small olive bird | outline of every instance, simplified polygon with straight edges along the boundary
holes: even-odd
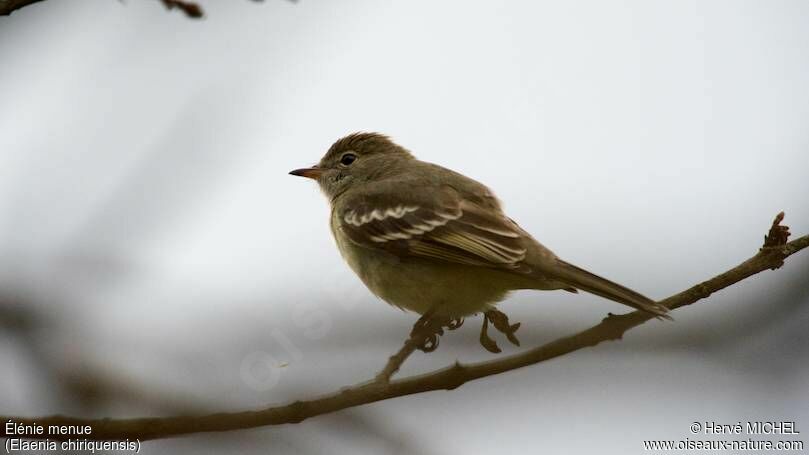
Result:
[[[354,133],[335,142],[316,166],[294,170],[290,174],[315,179],[331,204],[331,229],[342,256],[367,287],[376,295],[391,304],[424,315],[452,320],[482,312],[484,317],[481,341],[488,350],[500,352],[495,343],[484,340],[489,320],[516,344],[513,333],[519,325],[509,326],[505,315],[494,309],[494,305],[505,298],[509,291],[522,289],[584,291],[666,318],[668,309],[643,295],[563,261],[503,213],[499,201],[487,187],[472,179],[443,167],[418,160],[407,150],[383,135],[375,133]]]

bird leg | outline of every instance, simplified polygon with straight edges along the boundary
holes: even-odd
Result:
[[[409,337],[399,351],[389,358],[385,366],[377,375],[375,381],[382,383],[387,383],[411,354],[417,349],[426,353],[434,351],[438,347],[439,341],[439,336],[443,335],[445,329],[452,331],[462,326],[464,318],[435,317],[435,309],[432,309],[423,315],[414,325]]]
[[[495,329],[504,334],[511,343],[517,346],[521,345],[516,337],[515,333],[520,326],[520,323],[510,324],[506,314],[495,309],[484,312],[483,317],[483,323],[480,335],[480,342],[483,347],[490,352],[495,353],[500,353],[501,351],[497,344],[488,334],[488,327],[490,321]]]

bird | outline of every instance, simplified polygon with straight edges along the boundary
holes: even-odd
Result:
[[[464,317],[484,313],[481,342],[491,352],[501,351],[486,333],[489,321],[515,344],[520,344],[513,335],[520,324],[513,324],[494,306],[515,290],[545,290],[584,291],[669,320],[668,308],[637,292],[562,260],[505,214],[499,200],[489,188],[473,179],[441,166],[417,159],[412,153],[383,134],[359,131],[335,141],[315,166],[293,170],[290,174],[315,180],[331,206],[330,227],[338,249],[349,266],[371,292],[391,305],[428,317],[462,322]],[[446,322],[450,330],[461,324]]]

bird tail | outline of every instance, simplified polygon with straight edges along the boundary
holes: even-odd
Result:
[[[556,259],[558,267],[554,268],[554,278],[578,289],[648,312],[665,319],[673,319],[668,314],[669,309],[662,305],[632,290],[603,278],[562,260]]]

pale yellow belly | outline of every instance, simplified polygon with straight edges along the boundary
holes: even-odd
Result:
[[[509,290],[526,288],[517,282],[517,278],[511,278],[505,273],[486,268],[424,260],[416,258],[402,260],[391,254],[381,251],[366,249],[356,245],[339,235],[335,235],[338,246],[344,258],[353,270],[373,293],[387,302],[398,307],[423,314],[435,305],[437,313],[454,317],[466,316],[488,310],[495,304],[505,298]]]

